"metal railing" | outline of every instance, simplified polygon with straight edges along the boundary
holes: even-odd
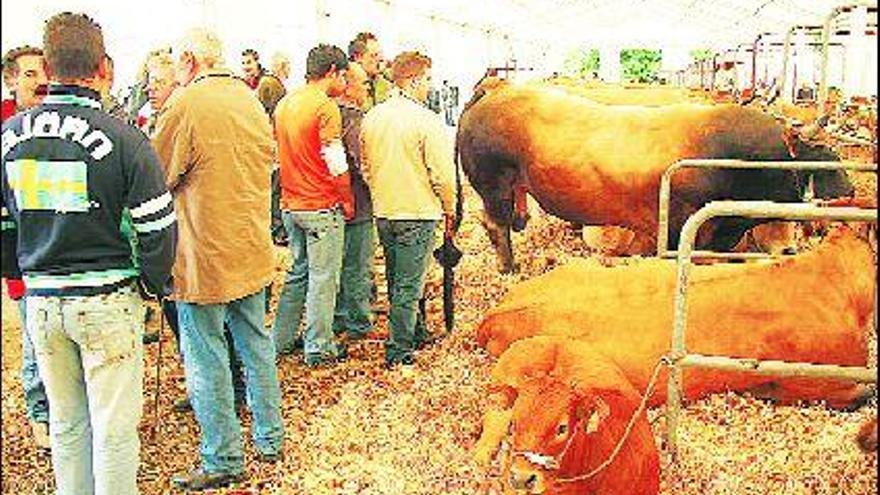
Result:
[[[836,378],[868,383],[877,381],[877,370],[872,368],[782,361],[761,361],[756,359],[688,354],[685,345],[685,332],[687,324],[687,307],[688,285],[697,231],[704,223],[713,218],[727,216],[789,220],[832,220],[877,222],[878,215],[876,210],[851,207],[823,207],[810,204],[785,204],[766,201],[717,201],[708,204],[689,217],[682,230],[678,247],[677,270],[677,282],[674,307],[674,317],[669,369],[667,399],[667,445],[674,460],[677,453],[678,439],[677,429],[681,406],[684,367],[716,368],[725,370],[789,376],[804,376],[820,378]]]
[[[797,161],[787,162],[765,161],[750,161],[723,159],[685,159],[675,163],[666,170],[661,178],[659,194],[658,217],[657,256],[663,258],[668,258],[676,256],[677,252],[668,249],[669,237],[669,208],[671,193],[671,180],[676,171],[685,168],[696,168],[719,169],[725,168],[742,169],[771,169],[794,170],[844,170],[877,172],[877,165],[851,162],[837,162]],[[733,259],[764,258],[768,256],[762,253],[717,253],[706,251],[696,251],[693,255],[699,257]]]

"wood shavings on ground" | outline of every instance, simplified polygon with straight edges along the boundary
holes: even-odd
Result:
[[[456,242],[466,254],[456,271],[456,329],[450,336],[418,354],[418,363],[411,372],[383,369],[381,340],[354,343],[349,360],[335,368],[314,371],[305,369],[298,355],[282,358],[279,366],[286,434],[283,458],[275,465],[257,463],[249,437],[250,417],[244,413],[243,429],[248,481],[214,494],[352,494],[380,495],[501,493],[497,466],[484,473],[470,461],[485,404],[485,389],[493,360],[474,344],[474,328],[484,314],[514,284],[547,271],[575,257],[593,256],[598,264],[638,263],[639,258],[610,259],[594,256],[571,225],[546,215],[532,204],[533,218],[524,233],[514,235],[514,248],[521,271],[510,275],[498,275],[495,255],[478,220],[480,204],[474,192],[467,188],[466,217]],[[722,394],[688,405],[681,419],[681,445],[677,463],[673,464],[663,443],[665,430],[663,408],[651,411],[657,443],[661,447],[664,477],[661,492],[667,495],[778,494],[859,495],[875,493],[877,455],[860,453],[854,439],[861,423],[876,411],[870,406],[853,413],[835,412],[818,405],[806,407],[777,407],[749,398]],[[158,431],[152,439],[157,344],[147,345],[140,487],[145,495],[172,493],[170,477],[198,466],[198,426],[192,414],[172,412],[172,404],[184,395],[183,375],[173,338],[166,326],[163,334]],[[2,331],[2,494],[45,494],[54,490],[49,456],[36,454],[26,419],[20,381],[21,335],[16,308],[4,295]],[[433,331],[443,331],[441,289],[435,275],[429,285],[428,324]],[[273,308],[290,258],[284,249],[278,248],[278,274],[273,289]],[[386,315],[378,315],[377,333],[387,332]],[[870,330],[872,348],[876,349],[876,335]],[[159,329],[156,316],[148,329]]]

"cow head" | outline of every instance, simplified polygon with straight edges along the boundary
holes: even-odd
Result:
[[[817,141],[818,136],[823,132],[822,126],[827,120],[827,116],[822,116],[815,122],[802,127],[788,126],[784,132],[784,140],[792,159],[799,161],[840,161],[839,157],[835,151],[825,144]],[[799,187],[798,196],[811,196],[815,198],[830,199],[853,196],[854,188],[845,171],[841,170],[827,170],[825,171],[796,171]]]
[[[592,452],[598,451],[591,443],[598,436],[605,420],[612,413],[608,405],[599,395],[583,395],[577,392],[576,385],[570,385],[558,380],[544,380],[520,391],[513,408],[511,427],[511,447],[506,472],[506,485],[515,493],[541,494],[554,493],[590,483],[591,479],[572,481],[568,479],[585,474],[605,459],[588,458]]]

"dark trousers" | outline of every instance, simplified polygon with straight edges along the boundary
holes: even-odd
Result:
[[[229,358],[230,368],[232,375],[234,393],[236,402],[245,402],[246,392],[244,380],[244,375],[242,371],[242,364],[234,349],[232,337],[228,327],[228,324],[224,323],[224,337],[226,341]],[[179,350],[181,347],[180,340],[178,314],[176,305],[174,301],[165,299],[162,303],[162,310],[166,320],[171,328]],[[185,358],[181,352],[181,359]]]

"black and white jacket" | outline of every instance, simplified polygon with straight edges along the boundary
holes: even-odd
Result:
[[[99,93],[83,87],[53,85],[41,105],[20,113],[4,123],[2,129],[2,204],[5,216],[2,233],[3,276],[14,275],[16,267],[23,273],[28,295],[85,295],[107,293],[138,278],[151,293],[167,293],[175,250],[176,225],[172,199],[166,188],[159,161],[149,141],[143,133],[102,111]]]

